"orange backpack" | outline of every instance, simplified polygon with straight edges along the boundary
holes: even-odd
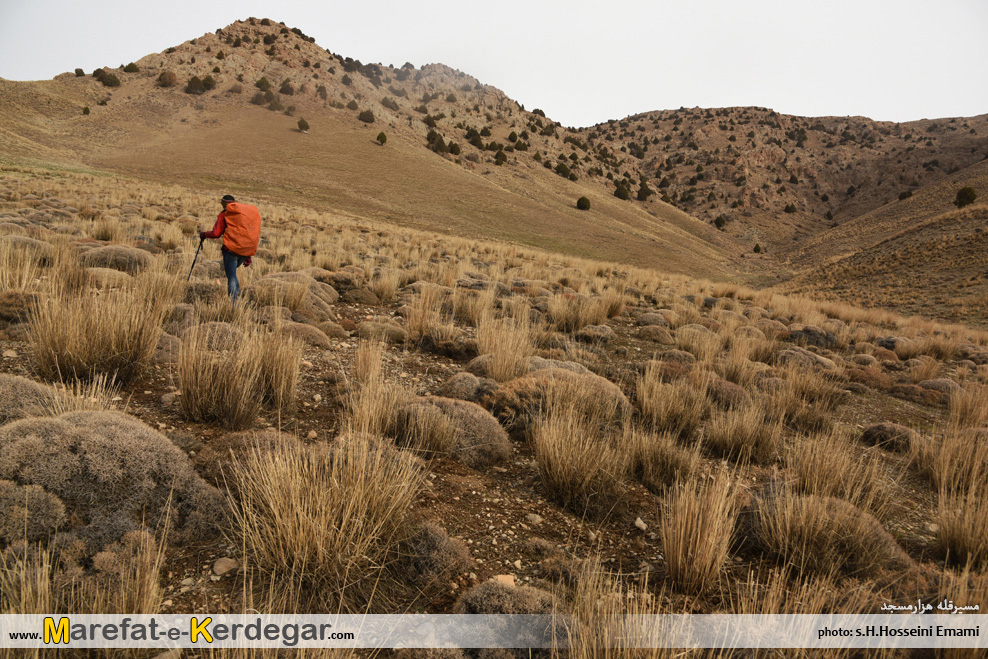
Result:
[[[228,251],[241,256],[252,256],[256,254],[259,241],[261,218],[257,207],[244,203],[232,202],[227,204],[225,212],[226,229],[223,235],[223,243]]]

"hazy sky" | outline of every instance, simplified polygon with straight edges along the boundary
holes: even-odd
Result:
[[[363,61],[390,64],[442,62],[498,87],[530,109],[538,107],[564,125],[583,126],[644,111],[682,107],[766,106],[784,113],[810,116],[855,115],[897,121],[988,113],[988,0],[692,0],[640,2],[509,0],[493,3],[436,0],[315,2],[219,0],[211,2],[180,0],[148,3],[131,0],[0,0],[0,77],[17,80],[45,79],[81,66],[87,73],[100,66],[118,66],[250,16],[271,18],[301,29],[325,49]]]

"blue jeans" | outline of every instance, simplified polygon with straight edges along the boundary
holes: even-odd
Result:
[[[241,256],[224,249],[222,252],[223,256],[223,265],[228,281],[228,292],[234,305],[240,294],[240,288],[236,270],[246,261],[247,257]]]

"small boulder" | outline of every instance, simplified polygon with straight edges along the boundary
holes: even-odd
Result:
[[[281,330],[284,334],[310,346],[326,349],[330,347],[331,343],[329,338],[322,330],[307,324],[292,322],[286,322],[281,326]]]
[[[878,446],[896,452],[907,452],[911,444],[919,440],[920,436],[916,431],[901,425],[889,422],[873,424],[865,428],[861,436],[861,441],[868,444]]]
[[[407,338],[407,333],[405,329],[390,321],[379,322],[377,321],[366,321],[357,326],[357,334],[359,338],[367,340],[382,340],[388,343],[392,343],[397,344],[406,342]]]
[[[355,288],[344,293],[342,297],[343,301],[352,304],[358,304],[368,306],[379,306],[381,303],[380,298],[372,291],[366,288]]]
[[[586,343],[607,343],[615,339],[617,335],[613,329],[606,325],[588,325],[576,332],[574,336],[576,340]]]
[[[673,337],[669,331],[663,327],[658,325],[648,325],[641,327],[638,334],[641,339],[664,345],[673,345],[675,341]]]
[[[108,245],[89,250],[80,256],[81,263],[86,267],[94,267],[114,269],[131,274],[139,273],[148,267],[152,262],[152,256],[147,252],[136,248],[123,245]]]
[[[723,408],[730,409],[738,408],[751,403],[752,399],[750,395],[743,388],[736,384],[729,381],[717,378],[713,380],[709,386],[708,391],[712,400]]]
[[[440,391],[444,397],[474,402],[478,401],[497,387],[497,383],[493,380],[486,378],[481,378],[471,373],[463,371],[454,375],[445,383]]]
[[[669,327],[669,320],[662,314],[653,312],[648,312],[640,315],[636,320],[636,325],[641,327],[648,326],[652,326]]]

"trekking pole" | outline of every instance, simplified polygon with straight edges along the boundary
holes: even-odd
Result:
[[[195,255],[189,274],[187,278],[187,282],[191,280],[191,275],[195,265],[204,240],[203,238],[200,238],[200,242]]]

